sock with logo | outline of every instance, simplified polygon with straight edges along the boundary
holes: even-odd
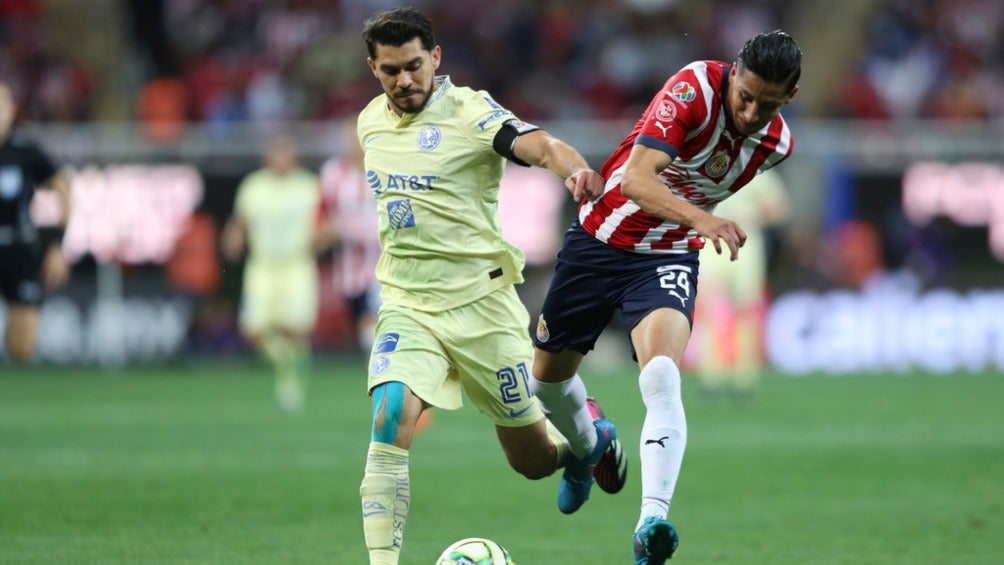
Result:
[[[639,385],[646,410],[640,441],[640,455],[642,482],[642,507],[638,527],[648,515],[666,518],[680,471],[686,445],[687,425],[681,395],[680,371],[674,361],[667,356],[656,356],[640,372]]]
[[[376,442],[370,442],[364,476],[360,487],[364,535],[369,554],[370,565],[397,565],[403,540],[404,528],[410,505],[410,482],[408,466],[408,452],[392,445]]]
[[[582,459],[589,455],[596,445],[597,439],[596,429],[586,403],[586,388],[580,376],[576,374],[567,380],[557,383],[550,383],[531,378],[530,383],[533,393],[538,399],[549,420],[567,440],[569,448],[575,457]]]

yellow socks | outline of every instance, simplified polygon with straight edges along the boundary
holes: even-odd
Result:
[[[376,442],[370,442],[364,476],[360,489],[362,504],[363,528],[371,565],[397,565],[403,538],[404,529],[410,505],[410,482],[408,468],[408,451],[390,445]]]

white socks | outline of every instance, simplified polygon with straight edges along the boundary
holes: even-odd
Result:
[[[586,388],[579,375],[575,374],[570,378],[559,383],[549,383],[540,381],[534,378],[530,380],[531,388],[549,419],[561,434],[568,440],[569,448],[575,457],[582,459],[589,455],[596,446],[597,436],[593,419],[586,405]]]
[[[681,383],[679,369],[671,358],[657,355],[642,370],[639,377],[639,386],[642,398],[647,410],[641,433],[640,452],[642,483],[642,504],[638,528],[647,516],[666,518],[679,474],[686,445],[687,427],[681,396]]]

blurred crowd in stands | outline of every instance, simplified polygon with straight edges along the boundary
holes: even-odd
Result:
[[[1004,4],[998,0],[883,0],[871,19],[866,38],[867,48],[856,66],[843,94],[846,105],[842,117],[889,119],[924,117],[951,119],[999,119],[1004,117]]]
[[[437,39],[450,54],[444,70],[458,83],[487,89],[522,117],[532,120],[571,118],[633,118],[672,69],[698,58],[733,59],[744,38],[764,29],[782,28],[809,34],[813,25],[791,21],[806,14],[781,0],[690,2],[679,0],[464,0],[415,0],[437,23]],[[360,36],[361,23],[376,10],[398,4],[388,0],[132,0],[122,3],[123,46],[137,71],[125,98],[135,100],[133,117],[202,122],[223,127],[229,123],[342,118],[359,108],[376,93]],[[920,117],[975,119],[1004,117],[1004,4],[998,0],[874,0],[862,29],[846,29],[844,49],[853,49],[848,68],[833,67],[847,76],[821,110],[793,106],[791,111],[814,117],[893,119]],[[55,41],[44,0],[0,0],[0,71],[14,86],[26,119],[49,121],[84,121],[98,119],[94,65],[77,59],[74,48]],[[827,65],[833,53],[808,52],[809,65]]]
[[[11,88],[17,100],[22,118],[41,121],[67,122],[84,121],[92,119],[93,77],[90,67],[82,61],[75,59],[73,53],[55,45],[53,29],[47,24],[41,0],[0,0],[0,75]]]

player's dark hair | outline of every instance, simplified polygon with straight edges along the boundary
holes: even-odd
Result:
[[[786,85],[786,90],[790,92],[800,79],[802,52],[791,36],[780,30],[775,30],[758,34],[745,42],[738,55],[737,62],[739,70],[748,69],[763,79],[767,82]]]
[[[431,19],[415,8],[409,7],[399,7],[378,13],[366,21],[362,34],[371,58],[376,57],[376,44],[398,47],[416,38],[420,39],[424,50],[431,51],[436,45]]]

